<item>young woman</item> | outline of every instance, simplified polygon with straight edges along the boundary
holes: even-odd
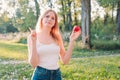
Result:
[[[58,22],[58,18],[56,12],[52,10],[47,10],[38,20],[36,27],[36,30],[31,30],[30,29],[31,33],[28,37],[28,46],[29,56],[28,56],[30,64],[31,64],[33,68],[35,68],[33,73],[32,80],[62,80],[61,76],[61,72],[59,68],[58,61],[59,61],[59,57],[63,64],[68,64],[68,63],[70,60],[72,53],[73,46],[74,42],[79,36],[81,33],[81,31],[80,30],[76,32],[74,31],[74,27],[73,29],[69,39],[70,39],[69,42],[68,50],[66,52],[63,43],[62,38],[59,31]]]

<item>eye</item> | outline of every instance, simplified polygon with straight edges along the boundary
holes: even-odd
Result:
[[[49,15],[46,15],[46,18],[49,18]]]
[[[53,18],[52,16],[52,20],[55,20],[54,16]]]

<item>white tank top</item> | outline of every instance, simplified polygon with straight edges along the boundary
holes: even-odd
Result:
[[[59,68],[59,63],[58,65],[59,58],[60,48],[57,44],[53,43],[49,44],[45,44],[41,43],[37,40],[36,49],[37,47],[37,52],[39,56],[39,66],[40,66],[47,69],[51,70],[55,70]]]

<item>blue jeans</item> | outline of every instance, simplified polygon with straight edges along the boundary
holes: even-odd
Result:
[[[32,79],[33,80],[62,80],[61,73],[60,69],[54,70],[50,70],[37,66],[33,74]]]

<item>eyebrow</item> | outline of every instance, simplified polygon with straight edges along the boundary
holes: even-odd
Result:
[[[45,16],[50,16],[50,14],[46,14]],[[52,16],[52,18],[55,18],[55,16]]]

